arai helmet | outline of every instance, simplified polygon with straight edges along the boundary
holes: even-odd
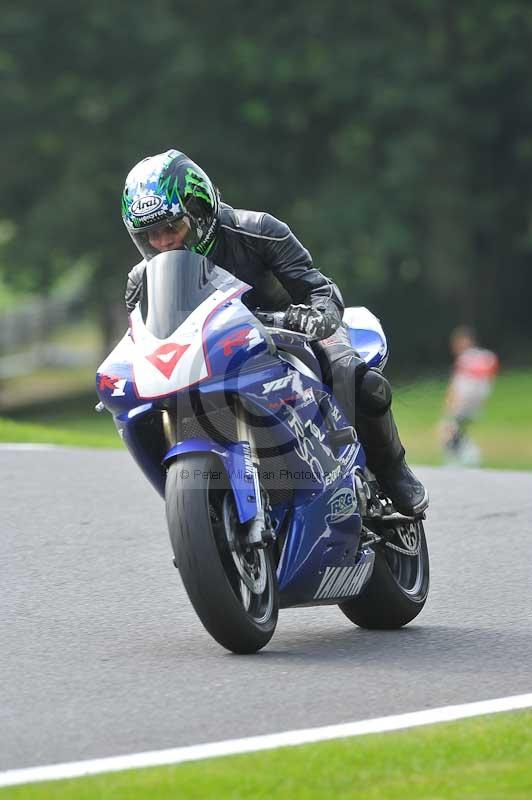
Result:
[[[183,153],[172,149],[158,155],[147,157],[136,165],[127,176],[122,199],[122,218],[133,241],[145,259],[149,260],[159,251],[149,243],[149,232],[161,227],[171,226],[186,231],[182,247],[206,256],[214,245],[218,226],[219,196],[216,188],[203,170]]]

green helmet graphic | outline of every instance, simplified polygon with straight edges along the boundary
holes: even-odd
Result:
[[[151,259],[158,251],[149,241],[150,231],[154,232],[157,228],[187,223],[187,231],[182,246],[202,255],[207,255],[214,245],[218,227],[219,197],[216,189],[204,171],[184,154],[176,150],[169,150],[163,153],[145,158],[135,166],[127,176],[122,199],[122,218],[135,244],[145,259]]]

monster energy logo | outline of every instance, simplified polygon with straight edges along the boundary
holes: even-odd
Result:
[[[187,197],[189,195],[206,200],[212,207],[213,201],[211,190],[208,182],[205,177],[201,176],[190,167],[186,169],[185,177],[184,196]]]
[[[156,191],[157,194],[165,194],[169,206],[177,202],[182,205],[178,187],[178,177],[174,175],[170,175],[163,179],[159,179]]]

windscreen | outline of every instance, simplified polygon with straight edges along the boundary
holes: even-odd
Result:
[[[167,339],[206,298],[218,290],[225,291],[231,289],[248,288],[245,284],[223,269],[216,266],[205,258],[184,249],[160,254],[149,261],[146,270],[146,285],[147,313],[143,313],[147,329],[158,339]]]

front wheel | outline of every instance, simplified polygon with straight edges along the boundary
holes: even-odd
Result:
[[[215,457],[208,454],[192,454],[179,459],[169,466],[166,483],[166,510],[169,532],[176,563],[191,603],[207,631],[224,647],[236,653],[254,653],[266,645],[275,631],[279,607],[279,595],[271,548],[261,549],[247,546],[244,526],[239,523],[233,494],[223,467]]]
[[[339,608],[355,624],[368,629],[397,629],[411,622],[422,610],[427,599],[429,587],[429,558],[423,524],[421,520],[408,523],[389,532],[374,548],[376,553],[374,570],[367,586],[360,596],[340,604]]]

